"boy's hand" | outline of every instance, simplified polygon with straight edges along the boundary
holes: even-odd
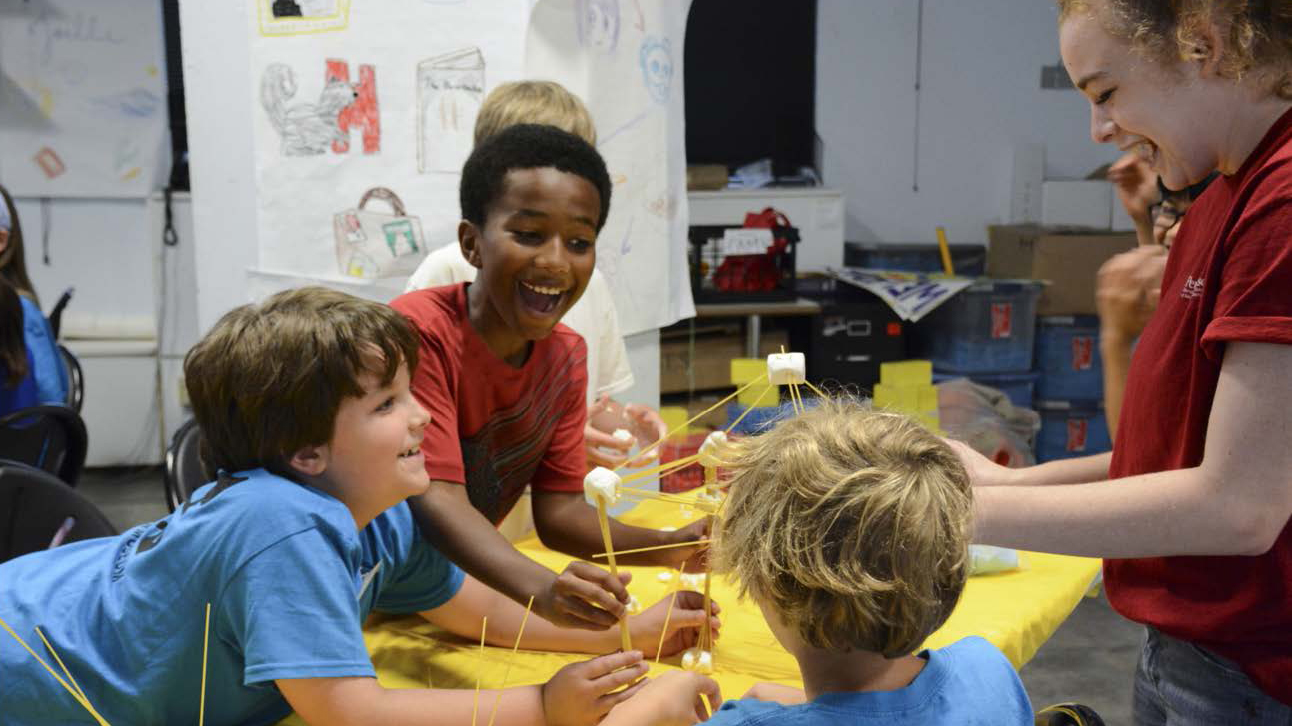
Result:
[[[784,705],[799,705],[807,702],[806,693],[801,689],[776,683],[760,682],[753,686],[744,694],[743,698],[778,703]]]
[[[671,656],[693,646],[697,643],[705,615],[703,611],[703,594],[691,591],[678,591],[676,598],[666,597],[640,614],[630,618],[630,631],[634,647],[640,649],[648,658],[657,655]],[[721,622],[717,615],[720,610],[716,602],[711,600],[710,623],[715,640],[719,634]],[[668,630],[661,645],[660,636],[667,618]],[[668,610],[670,600],[674,603],[671,615]]]
[[[681,670],[671,670],[652,680],[633,697],[616,707],[603,723],[607,726],[616,726],[648,724],[655,726],[690,726],[707,719],[711,711],[716,710],[722,701],[720,689],[716,681],[704,675]],[[703,703],[706,698],[708,702],[708,707]]]
[[[548,725],[577,726],[596,724],[614,707],[640,691],[647,682],[639,681],[649,669],[638,650],[625,653],[620,652],[565,666],[540,688],[545,721]]]
[[[668,434],[667,427],[657,410],[648,406],[637,404],[629,404],[624,407],[625,416],[632,422],[632,428],[637,444],[645,451]],[[656,464],[661,453],[658,448],[649,451],[645,457],[640,457],[627,464],[631,467],[643,467]]]
[[[557,576],[550,590],[535,597],[533,611],[557,626],[597,630],[604,630],[617,624],[625,614],[629,595],[625,586],[631,579],[631,572],[620,572],[618,580],[607,571],[586,562],[576,561],[570,563],[562,573]]]

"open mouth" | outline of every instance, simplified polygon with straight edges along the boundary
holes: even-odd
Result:
[[[524,281],[519,283],[520,297],[525,306],[538,314],[549,315],[558,309],[567,291],[565,288],[541,285]]]
[[[412,458],[420,455],[420,446],[414,446],[398,454],[400,459],[405,459]]]

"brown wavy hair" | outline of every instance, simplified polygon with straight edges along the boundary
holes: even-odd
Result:
[[[4,277],[13,288],[39,306],[39,302],[26,270],[22,230],[13,200],[7,189],[0,185],[0,195],[8,211],[11,222],[8,238],[8,244],[0,255],[0,276]]]
[[[387,306],[321,287],[308,287],[277,293],[260,304],[244,305],[225,314],[184,359],[185,384],[205,442],[203,458],[214,469],[232,472],[260,467],[292,479],[287,462],[293,451],[331,441],[336,415],[343,398],[365,395],[359,377],[369,371],[387,386],[403,365],[416,368],[419,341],[405,317]]]
[[[864,650],[894,657],[911,653],[950,616],[968,576],[972,497],[968,475],[954,452],[939,438],[905,415],[871,409],[853,399],[821,400],[820,405],[759,435],[733,443],[731,490],[715,529],[714,569],[734,575],[742,596],[750,594],[772,609],[811,646],[838,652]]]
[[[1101,21],[1110,33],[1129,42],[1148,57],[1166,65],[1196,57],[1203,42],[1202,33],[1207,25],[1214,24],[1224,37],[1225,50],[1220,62],[1220,73],[1238,81],[1254,75],[1274,96],[1292,101],[1292,0],[1102,0]],[[1091,0],[1057,0],[1060,22],[1076,12],[1092,12],[1098,3]]]
[[[0,388],[13,388],[19,384],[27,374],[29,369],[24,331],[24,311],[17,292],[4,277],[0,275]]]

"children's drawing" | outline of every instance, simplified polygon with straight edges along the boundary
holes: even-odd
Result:
[[[374,187],[365,192],[357,206],[334,215],[334,232],[338,269],[342,275],[368,279],[409,275],[425,256],[426,250],[420,219],[407,213],[400,198],[392,191],[383,187]],[[390,207],[389,213],[368,208],[369,200],[385,201]]]
[[[118,93],[99,96],[91,99],[91,104],[100,111],[118,116],[133,118],[148,118],[156,114],[162,105],[162,98],[148,89],[137,88],[131,90]]]
[[[374,154],[380,152],[380,125],[374,66],[362,63],[359,67],[359,82],[356,88],[356,97],[353,103],[342,109],[338,115],[337,125],[342,137],[331,145],[335,153],[347,153],[349,149],[349,132],[356,128],[362,132],[363,154]],[[349,65],[344,61],[329,58],[326,63],[325,80],[327,84],[338,83],[349,84]]]
[[[272,64],[264,71],[261,84],[261,101],[270,121],[282,139],[282,153],[288,156],[323,155],[329,148],[338,153],[346,153],[349,148],[349,128],[357,124],[364,130],[364,153],[375,153],[379,148],[380,130],[376,116],[375,77],[370,66],[360,66],[361,83],[358,89],[348,82],[348,65],[341,61],[329,60],[326,67],[325,80],[317,102],[290,102],[297,96],[298,88],[295,74],[290,67],[279,63]]]
[[[417,75],[418,101],[418,172],[459,172],[473,145],[473,131],[485,89],[485,60],[479,48],[469,47],[424,60],[418,64]]]
[[[639,60],[645,86],[653,100],[661,104],[667,103],[670,97],[673,72],[673,58],[669,39],[647,36],[640,49]]]
[[[620,21],[620,13],[619,0],[577,0],[575,7],[577,35],[581,44],[586,48],[602,54],[610,54],[616,49],[619,37]]]
[[[261,36],[285,36],[345,30],[348,26],[350,0],[256,0]]]

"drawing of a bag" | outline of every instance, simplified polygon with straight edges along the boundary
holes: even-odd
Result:
[[[418,217],[408,215],[400,198],[392,190],[382,187],[373,187],[365,193],[356,207],[334,215],[334,232],[339,272],[343,275],[368,279],[391,277],[411,274],[426,254],[421,223]],[[388,202],[392,212],[382,212],[366,209],[367,204],[372,198]]]

